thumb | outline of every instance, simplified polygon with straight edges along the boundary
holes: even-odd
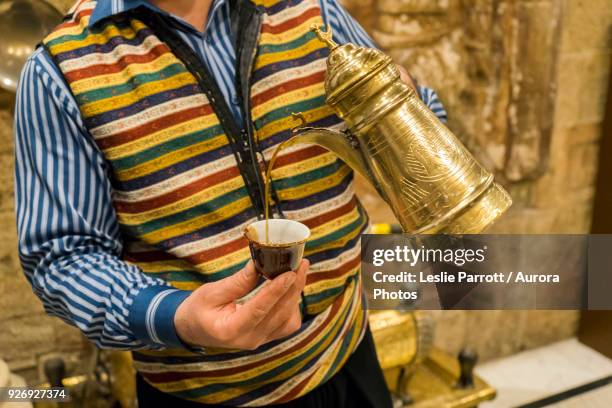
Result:
[[[210,284],[209,289],[210,291],[208,295],[210,300],[217,304],[225,304],[230,303],[245,296],[253,290],[257,284],[258,278],[252,261],[249,261],[245,267],[233,275]]]

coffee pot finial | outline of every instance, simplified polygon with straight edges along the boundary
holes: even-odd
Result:
[[[339,45],[333,40],[332,35],[333,35],[331,27],[329,26],[320,26],[316,24],[312,24],[310,28],[317,36],[318,38],[328,46],[331,51]],[[321,30],[325,27],[326,31]]]

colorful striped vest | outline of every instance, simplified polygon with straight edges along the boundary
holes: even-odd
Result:
[[[242,268],[250,257],[242,232],[246,225],[258,218],[228,137],[203,88],[189,68],[160,37],[155,27],[133,11],[117,15],[89,27],[88,22],[96,2],[82,2],[43,43],[63,74],[79,106],[84,122],[111,169],[114,205],[125,240],[124,259],[139,266],[143,272],[163,279],[180,289],[193,289],[204,283],[227,277]],[[305,252],[312,264],[302,302],[304,320],[301,329],[289,338],[268,344],[254,351],[208,350],[205,356],[182,349],[151,350],[134,352],[135,367],[150,384],[162,391],[193,401],[244,406],[262,406],[291,400],[306,394],[336,373],[357,346],[366,328],[359,273],[360,257],[360,236],[367,226],[367,217],[354,195],[352,171],[334,155],[317,146],[303,144],[283,151],[271,175],[283,216],[303,222],[313,231]],[[250,81],[251,114],[257,141],[266,161],[276,146],[290,137],[290,128],[296,125],[290,113],[301,111],[312,126],[337,126],[342,123],[325,103],[323,86],[327,48],[308,30],[312,23],[322,24],[318,0],[256,0],[263,14]]]

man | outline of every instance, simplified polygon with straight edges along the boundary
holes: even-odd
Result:
[[[390,406],[390,401],[367,328],[359,275],[359,236],[367,229],[367,217],[353,194],[351,169],[330,153],[316,146],[297,146],[282,153],[273,172],[273,214],[302,221],[312,229],[305,260],[296,273],[288,272],[265,284],[255,275],[242,230],[264,213],[262,173],[274,147],[291,136],[292,112],[302,112],[313,126],[341,126],[341,122],[325,104],[323,84],[327,49],[308,29],[314,23],[332,26],[336,42],[374,46],[368,36],[335,0],[150,0],[78,1],[63,22],[30,58],[21,77],[16,113],[16,196],[20,254],[25,274],[47,311],[74,325],[100,347],[132,350],[138,374],[139,406],[267,406]],[[433,92],[421,87],[421,97],[443,119],[445,114]]]

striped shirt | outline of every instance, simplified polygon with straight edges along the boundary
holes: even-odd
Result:
[[[113,204],[108,165],[85,126],[77,105],[59,72],[44,50],[38,49],[30,58],[23,71],[19,86],[15,117],[16,163],[16,204],[20,258],[27,278],[48,312],[78,327],[86,336],[100,347],[126,349],[181,345],[173,326],[174,313],[186,294],[171,287],[165,281],[145,275],[135,266],[121,260],[123,242]],[[91,17],[90,24],[117,13],[142,5],[169,16],[173,28],[197,54],[208,67],[236,118],[241,118],[235,84],[235,53],[230,25],[228,0],[216,0],[211,8],[204,32],[200,32],[178,17],[171,16],[144,1],[112,1],[99,1]],[[371,47],[375,45],[364,31],[335,0],[321,0],[323,20],[333,28],[335,40],[340,43],[350,42]],[[419,91],[424,102],[442,119],[447,115],[433,90],[421,87]]]

